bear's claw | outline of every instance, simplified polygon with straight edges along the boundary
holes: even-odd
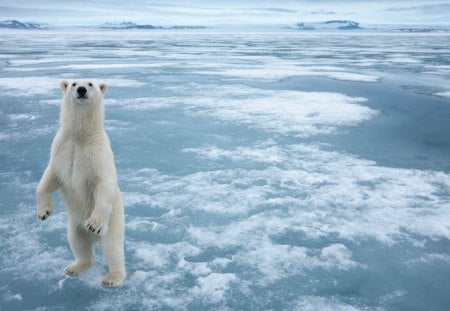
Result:
[[[50,216],[51,212],[48,210],[46,211],[45,212],[45,213],[41,215],[42,214],[37,213],[39,214],[37,215],[39,219],[44,220]]]
[[[90,232],[95,234],[100,235],[100,233],[104,233],[106,230],[104,225],[97,219],[91,217],[91,218],[88,219],[85,224],[85,228]]]
[[[47,196],[42,195],[38,195],[37,200],[37,217],[42,220],[44,220],[48,218],[51,214],[55,206],[55,204],[51,196],[45,197]]]
[[[87,229],[93,233],[99,234],[100,233],[102,229],[101,228],[97,229],[97,232],[96,229],[91,225],[87,225]]]

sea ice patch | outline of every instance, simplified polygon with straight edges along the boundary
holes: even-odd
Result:
[[[59,79],[57,78],[35,76],[33,77],[7,77],[0,78],[0,89],[6,90],[7,94],[11,96],[29,96],[47,94],[55,90],[59,89]]]
[[[326,262],[332,268],[337,266],[343,269],[348,269],[359,265],[352,260],[351,259],[351,253],[345,245],[339,243],[337,244],[333,244],[323,248],[320,254],[320,258]]]
[[[334,132],[338,126],[351,126],[372,118],[377,115],[376,111],[360,104],[366,102],[365,98],[348,96],[339,93],[321,92],[309,92],[274,90],[265,90],[242,86],[204,86],[193,84],[188,89],[178,88],[179,95],[172,98],[173,104],[183,107],[191,114],[217,118],[231,122],[237,122],[275,132],[290,133],[302,136],[307,136]],[[193,90],[195,90],[196,97],[179,97]]]
[[[368,309],[366,308],[361,308],[355,307],[349,304],[344,303],[335,298],[331,298],[318,296],[301,296],[292,306],[292,310],[315,311],[319,310],[324,311],[358,311]]]
[[[170,108],[177,104],[180,100],[179,98],[167,97],[146,97],[144,98],[122,98],[106,99],[106,106],[117,106],[121,107],[125,109],[141,111],[147,111],[163,109]]]
[[[450,99],[450,91],[442,91],[444,92],[440,92],[436,93],[436,96],[442,97]]]
[[[0,78],[0,89],[4,89],[9,96],[32,96],[48,94],[59,90],[59,83],[62,78],[57,78],[42,76],[34,76],[30,77],[22,77],[18,78],[16,77]],[[145,83],[134,80],[122,78],[106,78],[108,79],[101,80],[111,86],[120,87],[138,87],[146,84]]]
[[[201,277],[197,280],[197,286],[192,289],[191,292],[193,295],[202,297],[204,299],[214,304],[219,302],[225,299],[225,295],[228,290],[231,282],[238,281],[235,275],[231,273],[222,274],[218,273],[212,273],[207,276]]]
[[[263,67],[251,66],[237,68],[223,69],[222,70],[215,68],[210,71],[206,71],[206,70],[195,72],[199,74],[217,75],[241,79],[268,80],[278,80],[295,76],[316,76],[334,79],[337,80],[359,82],[379,82],[380,78],[377,76],[366,74],[346,71],[342,68],[339,70],[335,70],[339,68],[306,67],[294,66],[281,67],[277,66],[266,66]]]
[[[221,176],[234,176],[230,185],[231,189],[223,193],[233,193],[237,197],[241,197],[236,205],[241,207],[248,206],[240,212],[257,209],[261,206],[272,205],[272,212],[261,213],[225,227],[217,227],[213,230],[193,227],[189,229],[194,238],[201,243],[213,243],[217,246],[235,245],[251,232],[282,232],[288,228],[301,230],[310,237],[316,238],[328,235],[337,234],[343,238],[352,240],[356,238],[374,238],[388,244],[409,235],[448,238],[450,225],[450,215],[445,209],[449,202],[442,201],[438,189],[450,186],[450,177],[444,173],[377,167],[373,162],[361,160],[345,155],[324,151],[308,145],[292,145],[289,149],[281,148],[277,153],[280,164],[274,163],[277,167],[270,167],[260,170],[243,170],[209,173],[210,183]],[[251,151],[261,153],[257,158],[272,157],[271,150],[265,147]],[[230,158],[236,161],[245,160],[249,151],[241,150],[241,156],[233,152]],[[286,205],[291,208],[284,208],[284,215],[276,213],[273,207]],[[234,210],[233,204],[225,204],[223,211]],[[223,152],[215,151],[223,157],[230,156],[228,151]],[[244,193],[251,188],[251,197]],[[201,149],[199,154],[202,158],[205,153]],[[242,188],[237,185],[254,185]],[[211,190],[210,186],[204,185],[203,188]],[[330,209],[335,211],[329,214]],[[191,184],[196,182],[191,179]]]
[[[35,114],[30,114],[22,113],[20,114],[9,114],[8,116],[10,120],[14,122],[21,121],[30,121],[36,119],[38,116]]]

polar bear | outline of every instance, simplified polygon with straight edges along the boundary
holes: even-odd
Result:
[[[93,247],[95,242],[99,241],[110,270],[104,277],[102,282],[103,286],[112,287],[119,286],[126,277],[124,261],[124,209],[120,190],[118,186],[115,164],[109,140],[103,128],[104,118],[103,96],[108,88],[105,83],[95,84],[89,81],[79,80],[71,82],[61,81],[60,86],[64,94],[60,116],[60,128],[55,137],[52,144],[49,163],[36,189],[37,215],[42,221],[50,216],[55,206],[54,201],[51,194],[58,189],[61,193],[67,210],[68,218],[68,238],[75,260],[65,269],[65,273],[70,276],[76,276],[87,270],[94,262],[94,254]]]

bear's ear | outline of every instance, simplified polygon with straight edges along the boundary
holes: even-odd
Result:
[[[69,82],[64,80],[60,82],[60,87],[63,92],[65,92],[67,89],[69,85]]]
[[[100,83],[99,85],[100,91],[101,89],[102,94],[105,94],[107,90],[107,85],[104,83]]]

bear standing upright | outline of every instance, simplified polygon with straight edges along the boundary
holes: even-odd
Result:
[[[64,95],[60,116],[61,126],[53,141],[49,163],[40,181],[36,191],[37,207],[37,214],[40,219],[44,220],[49,217],[54,208],[55,204],[51,194],[58,189],[61,193],[68,213],[68,240],[76,260],[65,269],[65,273],[70,276],[76,276],[85,271],[94,263],[94,243],[99,240],[110,271],[103,277],[102,285],[110,287],[119,286],[126,277],[124,261],[124,210],[120,190],[118,186],[113,154],[110,143],[103,126],[104,118],[103,96],[108,88],[104,83],[97,84],[87,81],[62,81],[60,85]]]

